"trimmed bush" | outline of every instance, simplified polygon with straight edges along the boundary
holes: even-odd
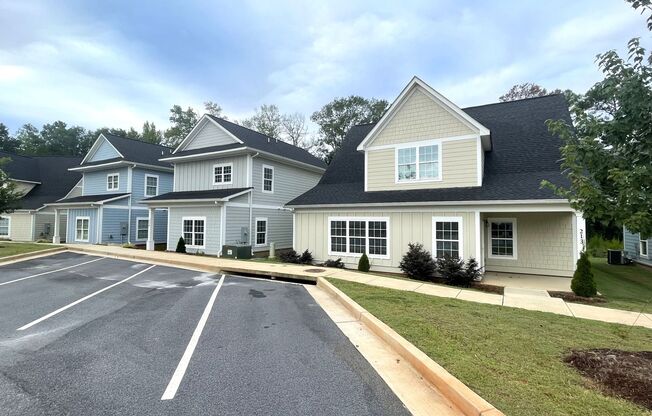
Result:
[[[293,264],[299,263],[299,256],[295,250],[291,249],[280,254],[279,257],[282,262],[289,263],[295,263]]]
[[[336,259],[338,260],[333,260],[329,259],[325,261],[322,265],[324,267],[328,267],[344,269],[344,264],[341,258]]]
[[[575,271],[571,283],[571,289],[576,295],[586,297],[592,297],[597,294],[597,290],[593,274],[591,270],[591,264],[589,260],[587,252],[582,252],[577,262]]]
[[[369,272],[370,268],[370,264],[368,256],[364,252],[363,254],[360,258],[358,264],[358,271],[367,272]]]
[[[422,244],[418,243],[408,243],[408,250],[401,260],[399,267],[409,278],[419,280],[432,280],[432,277],[435,270],[435,264],[430,253],[424,249]]]
[[[299,256],[298,261],[298,263],[303,264],[312,264],[314,259],[313,258],[312,254],[307,249]]]
[[[474,258],[470,258],[466,263],[462,260],[445,255],[444,257],[436,260],[436,270],[446,284],[455,286],[470,287],[474,281],[478,280],[481,274],[481,270],[478,266],[477,262]]]
[[[175,251],[178,253],[186,253],[186,246],[185,241],[183,237],[180,237],[177,244],[176,249]]]

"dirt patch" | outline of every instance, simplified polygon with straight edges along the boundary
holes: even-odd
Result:
[[[584,376],[590,379],[606,394],[621,397],[646,408],[652,411],[652,351],[644,351],[636,352],[608,349],[592,349],[590,350],[573,350],[564,358],[564,362],[575,368]]]
[[[555,291],[548,291],[551,297],[560,298],[568,302],[587,304],[591,305],[596,304],[606,303],[608,301],[602,296],[590,297],[586,297],[578,296],[571,292]]]
[[[480,283],[473,283],[471,287],[478,290],[485,292],[498,294],[503,295],[504,293],[504,287],[500,286],[486,284]]]

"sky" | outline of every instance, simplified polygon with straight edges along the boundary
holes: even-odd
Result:
[[[583,92],[602,77],[595,63],[595,55],[610,49],[623,51],[629,38],[641,36],[645,46],[652,46],[644,17],[620,0],[425,1],[223,1],[116,1],[62,0],[52,1],[2,0],[0,4],[0,120],[14,133],[25,122],[40,126],[58,119],[88,128],[108,127],[140,129],[145,120],[154,121],[159,129],[168,127],[168,109],[174,104],[193,107],[202,114],[204,100],[217,101],[229,118],[241,119],[251,115],[260,104],[277,104],[282,112],[311,114],[336,97],[355,95],[393,100],[414,74],[461,107],[494,102],[515,83],[535,82],[549,89],[560,88]]]

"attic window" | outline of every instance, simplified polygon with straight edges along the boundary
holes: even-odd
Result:
[[[426,181],[441,180],[441,157],[440,144],[432,144],[432,145],[396,148],[396,182]]]

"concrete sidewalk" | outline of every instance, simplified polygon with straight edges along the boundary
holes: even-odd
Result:
[[[181,254],[169,252],[148,251],[111,246],[87,245],[65,245],[71,250],[107,256],[112,256],[149,262],[167,264],[213,272],[235,273],[266,276],[315,282],[321,277],[340,279],[380,287],[413,292],[434,296],[452,298],[475,302],[546,312],[599,321],[652,328],[652,313],[641,313],[566,302],[562,299],[550,297],[546,291],[534,289],[506,288],[505,295],[494,294],[468,289],[463,289],[411,280],[387,277],[341,269],[258,261],[233,260],[213,257]]]

